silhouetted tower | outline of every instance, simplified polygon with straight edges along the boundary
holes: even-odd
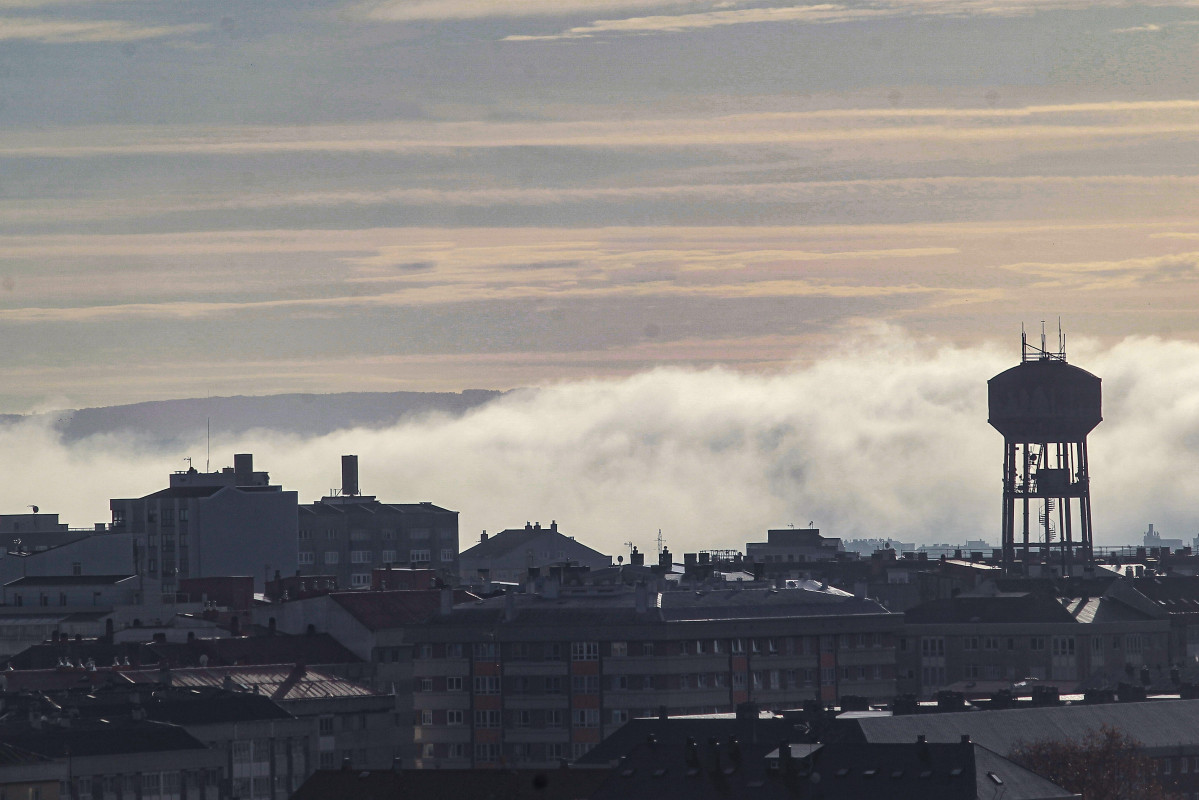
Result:
[[[1028,564],[1030,550],[1039,550],[1046,558],[1059,557],[1064,572],[1074,560],[1090,561],[1093,554],[1092,520],[1086,435],[1101,421],[1101,379],[1066,362],[1064,340],[1059,331],[1059,349],[1055,354],[1046,350],[1044,329],[1039,348],[1030,344],[1022,331],[1022,362],[989,380],[989,423],[1004,436],[1002,539],[1004,566],[1010,568],[1015,560]]]

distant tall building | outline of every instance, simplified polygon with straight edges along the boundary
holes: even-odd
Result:
[[[370,588],[372,568],[386,565],[433,569],[447,582],[455,582],[458,568],[458,513],[427,502],[411,503],[386,503],[359,493],[357,456],[342,457],[342,493],[299,507],[298,548],[298,568],[301,575],[333,575],[341,588]]]
[[[233,467],[207,474],[192,469],[170,475],[170,487],[140,498],[110,500],[113,533],[132,533],[135,568],[143,580],[145,602],[157,602],[157,595],[174,597],[180,577],[252,576],[259,591],[265,588],[265,580],[278,571],[288,575],[296,570],[297,493],[269,483],[268,473],[254,471],[252,454],[236,454]]]

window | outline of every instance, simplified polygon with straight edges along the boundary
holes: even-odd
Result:
[[[463,691],[463,678],[460,676],[450,676],[446,678],[446,690],[450,692],[459,692]]]
[[[298,553],[298,563],[302,565],[310,565],[314,564],[314,553],[311,551],[302,551]]]
[[[421,711],[421,725],[425,726],[429,726],[433,724],[433,711],[429,709],[425,709]]]
[[[945,656],[945,645],[943,637],[921,637],[921,652],[923,657]]]
[[[446,711],[446,724],[450,726],[460,726],[464,724],[464,712],[459,709],[451,709]]]
[[[396,550],[383,550],[381,554],[381,559],[384,564],[392,564],[396,562]]]
[[[499,745],[495,743],[476,743],[474,747],[475,759],[480,762],[493,762],[498,761],[499,753]]]
[[[339,553],[336,551],[325,551],[324,556],[324,563],[327,565],[335,565],[339,563]]]
[[[598,642],[572,642],[572,661],[590,661],[598,659],[599,651],[599,647]]]
[[[546,726],[552,728],[558,728],[563,727],[564,721],[564,712],[559,709],[548,709],[545,714],[545,718]]]
[[[414,528],[409,531],[409,536],[411,540],[425,540],[429,539],[430,535],[429,529],[421,528]]]
[[[731,639],[730,649],[733,654],[742,654],[745,652],[744,641],[743,639]]]
[[[310,529],[301,529],[298,533],[298,540],[310,540],[312,532]]]
[[[500,710],[476,710],[474,713],[474,725],[478,728],[496,728],[500,727]]]
[[[466,759],[466,745],[463,743],[451,743],[448,747],[448,757],[454,759]]]
[[[440,558],[441,562],[446,563],[453,562],[455,555],[454,550],[450,548],[442,548],[440,552]]]
[[[599,690],[599,675],[574,675],[572,678],[572,692],[575,694],[598,694]]]
[[[420,692],[433,692],[433,679],[427,677],[420,680]]]
[[[369,564],[372,560],[372,552],[368,550],[353,550],[351,553],[351,563],[356,564]]]
[[[446,645],[446,658],[452,658],[459,659],[463,657],[462,643],[452,643]]]
[[[365,541],[369,541],[370,537],[369,531],[361,529],[351,529],[349,537],[350,541],[358,542]]]
[[[528,710],[519,710],[513,713],[513,727],[530,727],[532,724],[532,712]]]
[[[968,636],[963,638],[963,649],[967,651],[975,651],[979,649],[980,639],[976,636]]]
[[[1000,641],[999,637],[991,636],[984,637],[984,649],[990,651],[998,651],[1000,648]]]
[[[369,587],[371,584],[371,575],[368,573],[355,573],[351,575],[351,587]]]
[[[611,642],[611,657],[626,657],[628,653],[627,641]]]
[[[180,522],[184,522],[188,521],[188,508],[181,508],[178,512],[178,519]]]
[[[334,716],[323,716],[319,718],[318,725],[318,731],[320,736],[332,736],[334,732]]]
[[[499,676],[474,676],[474,693],[479,694],[499,694]]]
[[[642,656],[654,656],[654,642],[646,642],[642,644]]]
[[[491,660],[496,658],[496,647],[494,643],[488,642],[478,642],[473,645],[473,653],[475,659],[480,659]]]
[[[430,550],[428,549],[412,549],[410,552],[410,561],[413,563],[427,563],[431,561]]]
[[[1039,636],[1030,637],[1029,645],[1029,649],[1033,651],[1044,651],[1046,646],[1045,637]]]
[[[1052,644],[1054,657],[1071,657],[1075,655],[1075,637],[1053,637]]]
[[[574,727],[594,728],[599,726],[599,718],[600,714],[599,709],[574,709],[572,712],[572,723]]]
[[[617,725],[623,724],[629,720],[629,711],[626,709],[613,709],[611,712],[611,723]]]

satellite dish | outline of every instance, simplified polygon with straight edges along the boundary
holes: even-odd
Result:
[[[32,506],[28,506],[31,508],[33,513],[36,514],[39,512],[39,507],[35,505],[30,505]]]

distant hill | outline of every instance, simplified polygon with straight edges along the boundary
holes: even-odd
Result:
[[[304,435],[320,435],[348,428],[385,428],[407,418],[429,413],[443,413],[457,416],[502,396],[503,392],[488,390],[466,390],[459,393],[389,392],[216,397],[147,402],[128,405],[50,412],[46,416],[57,417],[53,425],[67,444],[95,435],[125,431],[163,446],[171,446],[204,436],[210,421],[213,437],[240,434],[255,428]],[[27,418],[20,415],[1,415],[0,424],[17,422]]]

